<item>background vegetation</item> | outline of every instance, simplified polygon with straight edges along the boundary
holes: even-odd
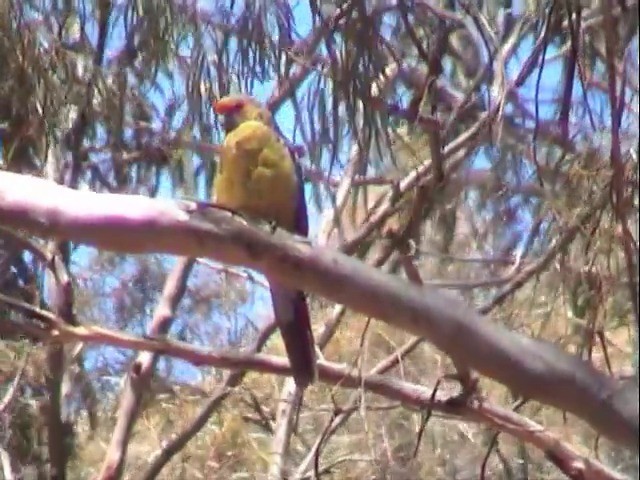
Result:
[[[371,235],[353,244],[350,253],[398,277],[463,299],[496,322],[529,336],[548,339],[618,379],[637,378],[638,276],[638,1],[346,1],[342,2],[208,1],[8,0],[0,3],[0,170],[44,177],[75,189],[206,200],[216,168],[216,147],[222,136],[209,104],[228,92],[248,92],[265,101],[275,113],[280,131],[301,151],[315,242],[338,247],[354,237],[384,195],[396,195],[394,212]],[[562,478],[572,471],[527,437],[526,427],[504,433],[462,409],[456,417],[412,409],[382,395],[320,383],[308,389],[296,420],[291,383],[276,375],[195,367],[183,361],[94,344],[46,345],[29,336],[30,307],[49,310],[70,321],[139,334],[163,334],[208,348],[283,351],[277,333],[271,339],[271,310],[260,275],[215,263],[149,255],[118,255],[68,243],[46,242],[0,227],[0,478],[359,478]],[[455,370],[445,354],[403,332],[313,297],[313,325],[325,358],[432,388],[439,399],[457,394],[457,384],[439,379]],[[576,418],[535,402],[524,402],[495,382],[482,378],[479,385],[487,402],[549,431],[576,456],[608,465],[610,474],[637,476],[638,456],[606,441]],[[428,172],[415,188],[403,190],[401,182],[415,171]],[[570,237],[566,227],[577,218],[587,218]]]

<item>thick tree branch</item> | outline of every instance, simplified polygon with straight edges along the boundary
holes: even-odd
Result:
[[[222,262],[241,265],[260,271],[289,286],[301,288],[425,338],[452,358],[505,385],[517,394],[570,412],[585,420],[600,433],[631,448],[638,448],[639,439],[637,385],[626,385],[603,374],[587,363],[567,354],[551,343],[519,335],[489,321],[461,302],[433,289],[411,285],[333,250],[313,246],[284,232],[271,233],[249,225],[228,212],[191,203],[154,200],[139,196],[114,195],[75,191],[38,178],[0,172],[0,224],[9,228],[25,230],[36,235],[84,243],[107,250],[134,253],[162,252],[183,256],[205,256]],[[579,217],[577,223],[586,223],[594,212],[590,211]]]

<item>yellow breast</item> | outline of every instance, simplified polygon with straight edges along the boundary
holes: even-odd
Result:
[[[268,221],[273,221],[281,227],[290,230],[294,230],[298,184],[294,165],[286,147],[271,128],[260,122],[247,120],[227,135],[221,150],[219,167],[214,183],[214,200],[218,203],[242,214]]]

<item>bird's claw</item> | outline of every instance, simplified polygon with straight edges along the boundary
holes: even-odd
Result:
[[[442,379],[456,381],[461,385],[462,389],[460,393],[446,400],[446,403],[451,406],[457,406],[466,405],[472,397],[480,397],[479,378],[477,375],[473,375],[468,369],[451,374],[445,374]]]
[[[272,220],[271,220],[267,222],[268,227],[271,234],[275,234],[278,228],[278,225],[276,221]]]

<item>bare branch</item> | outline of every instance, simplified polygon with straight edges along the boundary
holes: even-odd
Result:
[[[5,393],[0,403],[0,415],[4,414],[8,410],[15,398],[27,364],[29,356],[27,352],[23,358],[20,366],[15,376],[13,381],[10,386]]]
[[[150,352],[142,352],[132,363],[125,378],[124,388],[120,398],[116,424],[112,434],[111,441],[98,478],[103,479],[111,479],[120,478],[123,470],[132,429],[137,418],[144,395],[147,391],[159,356]],[[166,279],[161,299],[158,303],[148,330],[148,336],[159,336],[166,335],[170,328],[175,317],[175,311],[185,292],[188,278],[194,264],[194,258],[181,258]]]
[[[37,178],[0,172],[0,220],[7,226],[54,238],[66,238],[114,251],[137,253],[154,251],[186,256],[206,256],[227,263],[242,265],[265,273],[286,285],[304,289],[427,339],[454,360],[502,383],[518,394],[574,413],[604,435],[633,449],[638,443],[638,410],[635,402],[629,402],[622,384],[547,342],[519,335],[481,317],[463,303],[442,295],[436,290],[408,284],[335,251],[310,245],[279,231],[272,235],[248,225],[225,212],[183,202],[179,204],[134,196],[98,194],[74,191]],[[569,228],[585,224],[595,212],[589,207]],[[27,192],[41,191],[41,196],[35,198]]]
[[[430,388],[378,374],[360,375],[352,373],[349,368],[331,362],[321,361],[317,364],[320,381],[352,389],[361,388],[393,400],[399,401],[406,406],[420,410],[429,409],[446,415],[481,423],[512,435],[525,442],[530,443],[554,458],[554,463],[565,473],[577,471],[582,473],[585,478],[623,478],[600,463],[584,457],[541,426],[511,411],[496,407],[484,400],[473,400],[467,403],[456,402],[449,398],[435,398]],[[43,337],[56,341],[82,340],[88,342],[96,342],[133,349],[157,352],[181,358],[197,365],[205,365],[227,368],[252,369],[286,376],[291,372],[285,358],[262,354],[249,355],[211,352],[178,341],[144,339],[95,327],[73,327],[60,323],[57,331],[49,332],[42,330]],[[382,371],[393,365],[391,358],[381,362],[377,368]],[[414,341],[401,350],[408,352],[416,345]],[[634,395],[630,390],[624,394]]]
[[[147,469],[140,477],[143,480],[150,480],[155,479],[162,469],[203,427],[215,411],[218,410],[226,398],[232,393],[234,388],[241,384],[247,372],[246,368],[228,373],[224,381],[206,403],[196,417],[180,432],[171,438],[153,460]],[[265,344],[276,328],[275,322],[271,322],[264,327],[261,331],[253,346],[248,351],[252,353],[257,353],[261,351]]]

